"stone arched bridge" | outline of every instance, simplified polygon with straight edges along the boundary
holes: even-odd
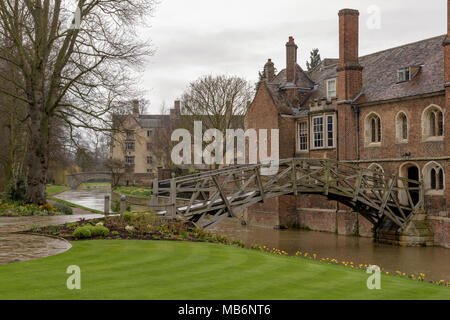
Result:
[[[111,180],[111,173],[109,172],[83,172],[81,173],[71,174],[67,175],[67,182],[68,186],[72,189],[76,189],[77,188],[83,183],[96,180]]]

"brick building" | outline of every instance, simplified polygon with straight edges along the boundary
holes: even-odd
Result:
[[[266,81],[259,88],[249,111],[246,122],[248,128],[280,129],[280,158],[326,158],[357,163],[361,166],[415,180],[423,179],[425,187],[425,198],[428,221],[434,232],[435,245],[450,247],[450,141],[450,118],[447,113],[450,103],[450,0],[449,1],[447,34],[364,56],[359,56],[359,11],[345,8],[339,12],[339,59],[324,59],[319,66],[307,73],[297,63],[297,45],[291,36],[286,45],[286,68],[276,75],[273,62],[269,59],[265,66]],[[361,216],[332,201],[324,201],[323,196],[284,196],[250,208],[247,215],[248,224],[268,226],[305,227],[314,230],[325,231],[348,235],[373,236],[372,225]]]

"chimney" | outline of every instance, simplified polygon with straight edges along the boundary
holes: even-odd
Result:
[[[339,12],[339,65],[337,70],[338,72],[338,101],[347,101],[352,100],[362,91],[362,71],[363,69],[359,63],[359,11],[351,9],[344,9]]]
[[[268,62],[265,64],[264,69],[265,77],[268,82],[272,82],[275,77],[275,69],[274,64],[271,59],[268,59]]]
[[[133,117],[138,117],[140,116],[139,105],[139,100],[136,99],[132,101],[133,107]]]
[[[177,119],[180,116],[181,112],[181,101],[177,100],[174,103],[174,108],[172,109],[170,109],[170,119],[173,120]]]
[[[290,35],[289,40],[286,44],[286,72],[287,82],[290,83],[295,83],[296,81],[296,74],[297,54],[297,50],[298,48],[292,36],[291,37]]]
[[[448,0],[447,13],[448,20],[447,23],[447,34],[446,39],[445,39],[443,44],[444,48],[444,67],[445,79],[444,79],[447,90],[449,95],[448,95],[447,99],[450,99],[450,0]],[[450,101],[448,101],[448,105],[450,105]]]

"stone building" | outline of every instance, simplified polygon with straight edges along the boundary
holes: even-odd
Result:
[[[339,59],[324,59],[319,66],[309,72],[302,69],[297,63],[297,45],[291,36],[286,45],[286,68],[275,75],[274,63],[269,59],[265,66],[266,80],[259,88],[249,111],[246,121],[248,128],[280,129],[280,158],[326,158],[357,163],[361,166],[415,180],[423,179],[425,187],[425,204],[428,222],[433,229],[435,245],[450,247],[450,141],[450,118],[446,110],[450,107],[450,1],[447,34],[359,57],[359,11],[345,8],[339,12]],[[314,230],[333,232],[346,235],[373,236],[372,225],[360,215],[333,201],[324,201],[323,196],[284,196],[250,208],[247,217],[249,224],[264,226],[304,227]]]
[[[118,130],[113,139],[111,150],[111,158],[125,161],[125,174],[121,180],[120,184],[141,185],[151,185],[153,179],[159,175],[159,178],[169,178],[163,174],[161,169],[168,167],[161,155],[161,139],[164,138],[164,141],[170,141],[170,134],[177,125],[176,121],[181,117],[181,105],[180,101],[175,101],[174,108],[170,110],[170,114],[166,115],[144,115],[139,113],[139,101],[135,100],[133,103],[133,111],[131,114],[122,116],[115,116],[114,122]]]

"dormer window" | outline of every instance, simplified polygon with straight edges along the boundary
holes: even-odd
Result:
[[[337,89],[336,82],[336,78],[332,79],[326,80],[326,87],[327,99],[330,100],[337,97],[337,92],[336,87]]]
[[[398,70],[398,81],[399,83],[404,82],[410,81],[411,79],[411,72],[410,67],[406,67],[408,68],[403,68]]]

